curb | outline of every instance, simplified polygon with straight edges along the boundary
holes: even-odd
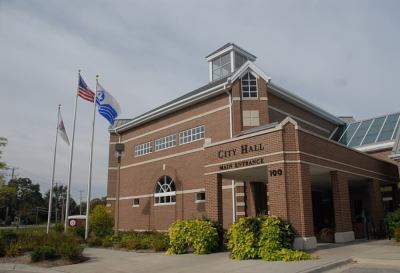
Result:
[[[15,264],[3,263],[5,264],[0,264],[0,271],[1,269],[4,273],[5,272],[22,271],[40,273],[60,273],[64,271],[55,270],[50,268],[46,268],[28,265],[26,264]]]
[[[396,259],[385,259],[367,258],[360,258],[354,257],[353,260],[360,264],[372,264],[377,265],[392,266],[399,267],[400,265],[400,260]]]
[[[317,273],[324,272],[328,270],[331,270],[338,267],[354,262],[355,261],[351,258],[344,258],[346,259],[342,259],[332,262],[313,268],[302,271],[299,272],[304,273]]]

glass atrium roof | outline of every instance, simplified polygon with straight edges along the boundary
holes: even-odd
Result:
[[[395,113],[393,114],[387,114],[389,115],[374,118],[355,122],[348,124],[341,135],[338,140],[339,143],[346,145],[350,147],[355,147],[372,144],[395,140],[397,132],[399,128],[400,113]]]

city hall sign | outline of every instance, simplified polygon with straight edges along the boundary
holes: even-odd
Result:
[[[239,155],[252,153],[256,152],[263,151],[265,148],[263,144],[257,144],[251,145],[245,144],[240,146],[240,148],[235,148],[224,150],[219,150],[217,154],[218,158],[223,159],[234,157]],[[252,158],[254,159],[245,160],[232,163],[224,164],[219,166],[220,171],[221,170],[226,170],[238,168],[251,166],[255,165],[259,165],[264,163],[264,158],[255,158],[257,159]]]

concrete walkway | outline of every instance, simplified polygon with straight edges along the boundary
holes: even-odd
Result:
[[[0,272],[35,272],[58,273],[62,272],[77,273],[122,273],[126,272],[133,273],[161,272],[165,273],[174,272],[202,272],[234,273],[247,272],[272,272],[276,273],[285,272],[322,272],[335,267],[339,264],[349,263],[353,259],[359,262],[378,263],[391,264],[400,267],[400,245],[386,240],[382,241],[358,242],[350,244],[324,246],[311,254],[318,255],[320,259],[308,261],[294,262],[267,262],[260,260],[237,261],[229,259],[228,252],[218,253],[207,255],[196,255],[190,254],[169,256],[162,253],[139,253],[105,249],[89,248],[84,253],[92,259],[90,261],[79,264],[56,267],[47,270],[42,268],[33,271],[27,265],[12,267],[13,265],[0,264]]]

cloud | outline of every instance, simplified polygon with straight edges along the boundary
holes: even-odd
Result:
[[[1,134],[10,139],[4,157],[10,165],[19,167],[18,173],[34,178],[44,189],[48,188],[50,178],[57,105],[61,103],[65,124],[71,138],[73,111],[78,69],[82,69],[85,79],[93,88],[96,74],[100,74],[100,81],[120,102],[124,117],[132,117],[207,83],[207,64],[204,59],[207,54],[227,42],[234,42],[258,56],[257,63],[275,82],[336,115],[353,115],[359,118],[398,111],[397,73],[400,60],[400,39],[397,33],[400,18],[398,1],[312,1],[200,1],[196,2],[178,1],[53,1],[0,1],[0,93]],[[79,101],[73,180],[73,193],[76,199],[78,190],[85,190],[88,172],[91,108],[87,102]],[[106,192],[108,154],[107,122],[99,116],[96,128],[93,195],[102,197]],[[57,163],[57,181],[66,183],[68,171],[69,149],[60,142]]]

